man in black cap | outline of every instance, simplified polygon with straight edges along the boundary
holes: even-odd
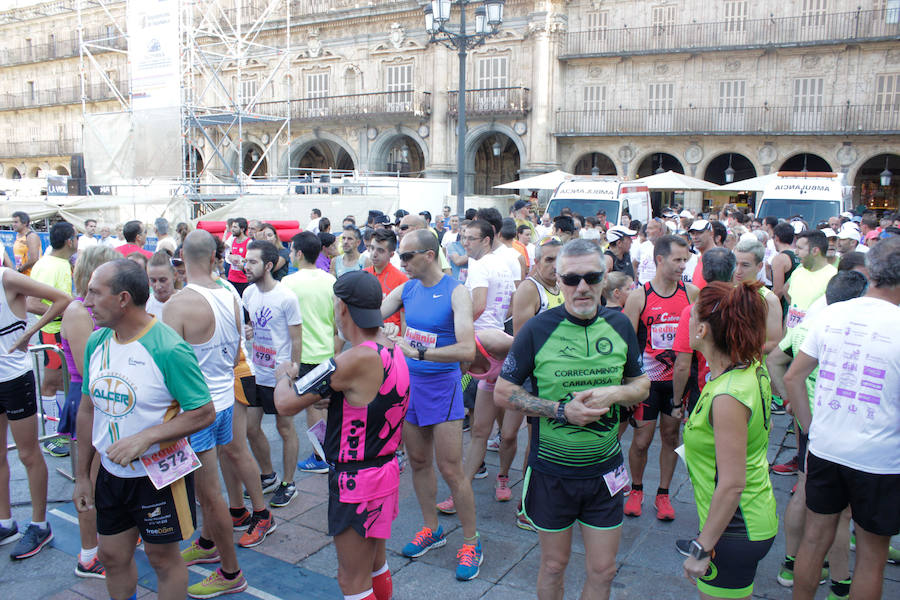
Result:
[[[329,483],[328,533],[335,538],[338,560],[339,582],[344,596],[366,600],[388,600],[392,594],[391,574],[386,559],[385,545],[391,534],[391,526],[399,511],[399,467],[395,457],[409,400],[409,374],[402,350],[386,338],[380,328],[383,322],[380,307],[382,300],[382,287],[372,274],[362,271],[345,273],[334,285],[334,311],[339,334],[353,346],[298,380],[299,364],[283,363],[278,366],[275,402],[280,413],[294,415],[324,398],[330,399],[324,445],[326,459],[330,466]]]
[[[529,211],[532,205],[527,200],[519,199],[514,204],[511,212],[512,216],[515,220],[517,231],[519,226],[525,225],[528,226],[531,231],[533,240],[537,241],[537,235],[533,224],[529,218]]]

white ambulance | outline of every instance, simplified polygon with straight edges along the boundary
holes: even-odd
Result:
[[[807,172],[778,172],[773,180],[766,186],[757,210],[757,217],[761,219],[770,216],[789,220],[794,217],[799,216],[813,228],[818,224],[851,208],[852,194],[852,186],[846,186],[843,174],[828,172]]]
[[[582,177],[565,181],[557,187],[548,204],[547,211],[551,218],[558,216],[564,208],[569,208],[574,213],[586,216],[595,216],[600,208],[605,210],[608,223],[620,224],[622,212],[627,212],[633,220],[638,220],[645,224],[651,216],[651,209],[649,189],[645,184],[635,183],[612,177]]]

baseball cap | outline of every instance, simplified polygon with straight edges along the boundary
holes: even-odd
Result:
[[[826,235],[826,238],[836,237],[838,235],[832,228],[828,227],[824,228],[820,230]]]
[[[513,208],[514,211],[517,211],[528,206],[529,202],[525,200],[521,199],[519,199],[514,203]]]
[[[683,218],[693,218],[694,215],[689,211],[689,210],[686,209],[682,210],[679,216]]]
[[[694,221],[689,228],[689,231],[696,231],[701,232],[709,230],[713,227],[710,222],[704,219],[699,219]]]
[[[795,220],[790,223],[793,228],[796,236],[807,230],[806,225],[803,221],[799,220]]]
[[[838,239],[852,239],[858,242],[860,241],[860,232],[856,228],[852,227],[845,227],[837,234]]]
[[[344,274],[338,278],[333,287],[334,295],[343,301],[348,307],[350,315],[355,324],[361,328],[374,328],[383,326],[383,321],[380,309],[383,295],[381,285],[373,274],[363,271],[352,271]]]
[[[637,232],[620,225],[616,225],[609,229],[606,234],[606,238],[609,243],[613,243],[625,237],[635,236]]]
[[[852,219],[853,215],[854,216],[852,212],[848,211],[845,211],[840,213],[840,216],[848,219]]]

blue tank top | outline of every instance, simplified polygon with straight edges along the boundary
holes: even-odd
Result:
[[[424,287],[419,280],[411,279],[404,285],[402,300],[405,311],[407,328],[403,338],[414,348],[432,348],[448,346],[456,343],[454,320],[451,298],[454,290],[461,283],[445,274],[434,287]],[[407,358],[409,372],[416,375],[422,375],[451,372],[459,369],[459,362],[440,363]]]

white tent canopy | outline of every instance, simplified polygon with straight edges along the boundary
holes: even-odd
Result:
[[[755,177],[720,186],[719,191],[755,191],[760,192],[765,190],[765,187],[777,177],[776,173],[769,174]]]
[[[551,172],[523,179],[494,186],[495,188],[504,189],[519,189],[554,190],[564,181],[575,176],[571,174],[560,170],[556,170]]]
[[[651,190],[694,191],[712,191],[717,190],[721,187],[710,182],[685,175],[670,170],[666,172],[649,176],[635,180],[631,183],[641,183],[646,185]]]

